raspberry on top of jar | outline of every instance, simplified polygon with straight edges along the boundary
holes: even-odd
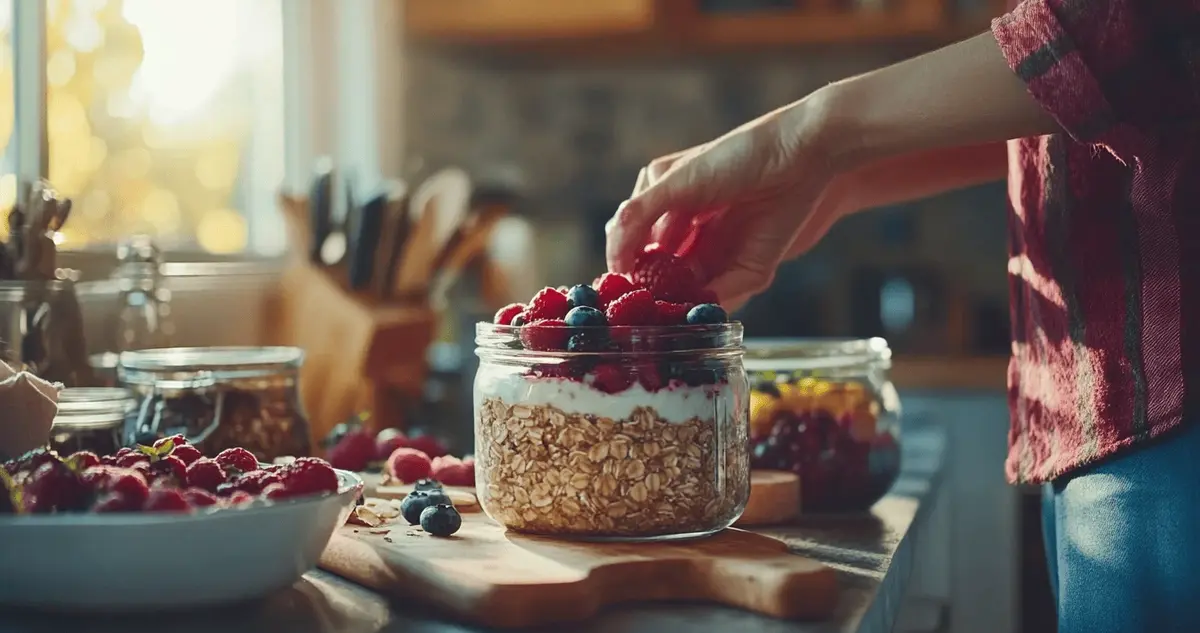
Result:
[[[606,273],[589,285],[542,289],[527,304],[513,304],[498,311],[493,323],[477,327],[481,365],[476,381],[477,481],[485,511],[509,528],[538,533],[625,537],[648,537],[710,532],[725,527],[739,516],[749,489],[746,427],[747,383],[741,364],[741,331],[685,262],[652,246],[644,253],[632,275]]]

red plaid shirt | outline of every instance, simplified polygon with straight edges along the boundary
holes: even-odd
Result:
[[[1065,133],[1009,142],[1010,247],[1009,274],[1013,331],[1013,356],[1008,374],[1012,418],[1006,474],[1013,482],[1043,482],[1167,433],[1197,413],[1200,396],[1200,126],[1200,3],[1195,0],[1026,0],[991,25],[1009,64],[1038,102],[1058,121]]]

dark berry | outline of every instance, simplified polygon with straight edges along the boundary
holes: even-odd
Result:
[[[236,476],[228,482],[218,485],[215,492],[221,496],[228,496],[237,491],[241,491],[253,495],[258,495],[268,486],[283,482],[282,473],[274,470],[259,470],[247,472]]]
[[[5,463],[5,467],[11,475],[20,472],[31,472],[47,462],[59,462],[61,459],[58,454],[54,451],[44,447],[40,447],[29,451],[18,457]]]
[[[118,495],[128,506],[127,511],[139,510],[149,494],[148,482],[142,473],[136,470],[112,466],[99,466],[88,469],[82,473],[81,480],[86,488],[90,490],[93,495],[100,497],[107,495]],[[114,507],[119,503],[112,501]]]
[[[48,513],[60,511],[82,510],[88,504],[88,491],[77,474],[61,461],[54,460],[44,462],[34,470],[24,481],[22,487],[23,506],[26,511],[34,513]]]
[[[442,484],[436,480],[427,478],[417,480],[414,485],[414,490],[423,492],[433,490],[442,490]]]
[[[777,398],[781,397],[781,393],[775,383],[771,381],[761,381],[754,386],[754,390],[770,395]]]
[[[683,325],[687,323],[687,314],[693,306],[687,303],[674,303],[660,300],[656,302],[656,307],[658,314],[658,324],[664,326],[679,325]]]
[[[633,379],[623,366],[613,364],[602,364],[596,366],[588,376],[592,386],[603,392],[613,394],[622,392],[632,385]]]
[[[287,488],[289,496],[301,496],[314,495],[337,492],[339,485],[338,475],[330,464],[318,458],[308,457],[302,457],[289,464],[283,469],[282,482]]]
[[[725,323],[728,318],[726,312],[721,306],[711,303],[705,303],[693,307],[687,314],[687,323],[693,325],[708,325]]]
[[[149,457],[142,453],[134,451],[117,457],[115,461],[116,466],[124,468],[133,468],[142,463],[149,463]]]
[[[547,287],[538,292],[529,303],[525,311],[526,318],[531,322],[553,319],[562,319],[570,308],[567,298],[563,293],[556,289]]]
[[[572,308],[587,307],[595,309],[600,307],[600,300],[599,293],[589,285],[576,285],[569,290],[566,295],[569,304]]]
[[[422,529],[433,536],[442,537],[447,537],[458,531],[462,524],[462,517],[452,504],[438,504],[424,508],[420,515],[419,520]]]
[[[218,487],[225,483],[226,477],[224,470],[216,461],[208,458],[202,458],[187,466],[185,479],[187,486],[206,490],[210,492],[216,492]]]
[[[422,512],[428,507],[440,504],[451,504],[449,497],[440,489],[422,491],[414,491],[405,496],[401,504],[401,514],[410,525],[415,525],[419,523]]]
[[[564,319],[564,323],[568,326],[573,327],[601,327],[607,325],[606,319],[603,313],[598,309],[588,306],[582,306],[573,308],[569,311]]]
[[[587,352],[601,352],[610,348],[611,342],[605,331],[601,330],[595,331],[585,331],[576,333],[570,336],[567,342],[567,351],[576,353]]]
[[[169,455],[151,463],[149,469],[152,483],[159,482],[174,487],[183,487],[186,483],[186,477],[187,465],[181,460],[173,455]]]
[[[637,366],[637,378],[639,383],[648,391],[653,392],[657,391],[663,387],[664,383],[663,377],[656,365],[652,363],[645,363]]]
[[[512,325],[514,318],[525,310],[525,305],[518,303],[514,303],[506,306],[497,311],[494,317],[494,323],[498,325]]]
[[[701,281],[695,270],[684,260],[655,243],[646,247],[635,263],[631,278],[635,285],[648,289],[656,299],[677,302],[691,301],[702,287]]]
[[[367,430],[360,430],[348,434],[335,446],[328,451],[328,461],[335,468],[353,471],[363,471],[376,456],[376,446],[375,439]]]

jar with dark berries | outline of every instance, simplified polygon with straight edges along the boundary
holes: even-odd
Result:
[[[745,363],[751,380],[750,407],[750,431],[753,454],[752,462],[755,469],[788,470],[801,477],[801,507],[805,513],[864,511],[887,493],[900,472],[900,399],[888,376],[892,354],[884,339],[748,339]]]
[[[68,455],[81,451],[88,451],[100,456],[115,454],[124,444],[123,435],[126,424],[134,412],[136,402],[130,390],[119,388],[92,388],[78,387],[62,389],[58,397],[58,409],[51,428],[50,447],[61,455]]]
[[[211,347],[207,348],[166,348],[122,352],[119,363],[119,376],[122,384],[133,390],[138,399],[136,415],[126,429],[125,443],[151,444],[158,438],[181,434],[206,456],[213,457],[228,448],[241,447],[253,453],[260,461],[269,462],[279,457],[309,455],[311,451],[309,424],[299,397],[298,378],[304,355],[302,350],[292,347]]]
[[[475,334],[480,365],[475,380],[476,487],[482,509],[493,519],[512,530],[533,534],[603,540],[655,540],[699,536],[725,529],[741,516],[749,496],[748,383],[743,365],[742,326],[737,323],[686,324],[685,309],[677,312],[680,325],[611,326],[593,311],[552,322],[518,319],[518,325],[479,323]],[[596,300],[595,296],[579,296],[578,301]]]

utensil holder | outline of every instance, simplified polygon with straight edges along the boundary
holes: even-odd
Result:
[[[319,441],[337,424],[362,411],[371,411],[371,424],[376,427],[403,427],[405,406],[420,398],[428,372],[427,351],[435,336],[438,319],[427,303],[388,303],[366,293],[351,292],[337,282],[338,269],[327,270],[311,264],[300,247],[307,232],[305,202],[285,195],[281,200],[295,256],[283,272],[279,291],[268,304],[266,329],[271,344],[298,346],[306,351],[306,360],[300,376],[300,391],[314,440]]]

